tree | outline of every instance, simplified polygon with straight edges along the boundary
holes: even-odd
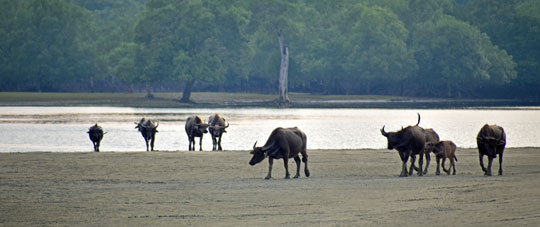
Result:
[[[280,58],[280,64],[278,82],[278,93],[279,95],[278,102],[285,105],[289,102],[288,95],[288,78],[289,64],[291,40],[296,36],[302,33],[304,24],[299,16],[300,3],[296,1],[274,0],[267,1],[253,1],[249,7],[252,13],[252,17],[250,26],[253,36],[254,42],[257,42],[259,46],[264,46],[265,43],[272,42],[271,39],[277,41]],[[271,56],[273,53],[266,53],[267,56]]]
[[[516,96],[540,97],[540,90],[536,88],[540,86],[539,74],[540,70],[540,31],[538,28],[540,25],[540,18],[537,11],[540,10],[540,1],[534,0],[524,0],[510,1],[496,0],[492,1],[478,0],[476,1],[470,1],[458,8],[457,17],[470,23],[489,35],[494,44],[505,50],[510,54],[517,65],[516,70],[519,77],[511,82],[508,91]]]
[[[135,60],[135,56],[137,52],[138,45],[132,42],[127,43],[122,43],[117,47],[112,50],[107,57],[108,68],[107,71],[108,71],[121,81],[130,85],[130,92],[133,92],[133,86],[140,78],[140,73],[136,69]]]
[[[382,8],[378,6],[365,6],[358,3],[347,12],[347,20],[350,20],[351,27],[345,26],[342,28],[343,34],[349,34],[344,43],[344,50],[350,50],[344,55],[343,69],[349,76],[347,82],[364,81],[367,83],[367,94],[371,93],[369,83],[372,80],[400,81],[408,77],[408,75],[416,70],[416,64],[411,51],[407,48],[408,31],[397,15],[387,9]]]
[[[307,80],[315,80],[324,85],[325,93],[357,93],[361,90],[370,93],[370,83],[375,80],[382,81],[400,81],[416,70],[416,64],[412,54],[407,45],[408,31],[397,15],[390,10],[377,5],[369,5],[365,3],[346,2],[342,1],[337,4],[326,2],[314,1],[314,16],[309,18],[310,22],[306,29],[306,35],[303,36],[301,52],[297,57]]]
[[[247,74],[243,68],[245,59],[250,59],[243,54],[248,54],[247,47],[248,42],[244,31],[250,16],[246,11],[234,6],[237,1],[224,1],[219,4],[215,2],[198,0],[190,1],[152,0],[147,3],[146,12],[137,25],[135,41],[141,45],[136,63],[142,67],[141,71],[147,83],[158,80],[169,79],[186,83],[180,102],[190,102],[191,89],[197,81],[213,83],[224,80],[224,76],[228,69],[241,74]]]
[[[86,10],[60,0],[33,0],[19,3],[12,1],[3,2],[13,9],[16,15],[5,14],[13,17],[2,23],[2,33],[9,37],[6,40],[2,39],[2,58],[2,66],[8,69],[1,74],[7,73],[18,84],[24,84],[33,90],[40,91],[58,88],[63,83],[79,80],[92,75],[94,71],[93,51],[87,43],[91,42],[92,34],[91,17]]]
[[[415,49],[415,56],[419,65],[419,71],[417,81],[422,87],[426,88],[425,94],[452,97],[460,97],[462,91],[466,91],[471,90],[477,87],[483,82],[487,81],[498,84],[507,83],[516,77],[515,64],[507,53],[492,44],[488,36],[477,29],[464,22],[456,20],[454,17],[446,15],[440,15],[438,19],[423,23],[417,24],[415,34],[412,41]],[[440,91],[445,91],[446,94],[441,94]]]

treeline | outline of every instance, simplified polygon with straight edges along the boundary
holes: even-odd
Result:
[[[360,0],[267,0],[263,1],[243,0],[40,0],[0,0],[0,91],[112,91],[116,92],[145,91],[149,94],[158,91],[173,91],[184,94],[183,101],[188,101],[191,90],[277,93],[281,56],[280,43],[289,49],[288,79],[289,91],[323,94],[366,94],[466,98],[540,98],[540,1],[534,0]]]

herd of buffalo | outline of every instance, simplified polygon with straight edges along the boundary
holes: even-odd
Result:
[[[457,146],[450,140],[440,140],[439,135],[432,129],[425,129],[419,126],[420,122],[420,114],[418,114],[418,121],[416,125],[406,127],[396,132],[386,132],[384,125],[380,131],[383,136],[387,138],[387,146],[389,150],[396,149],[401,157],[402,165],[401,177],[411,176],[415,170],[419,176],[427,174],[432,152],[436,155],[437,166],[436,175],[440,175],[441,158],[443,172],[456,174],[455,162],[458,161],[456,154]],[[286,172],[285,178],[290,178],[288,167],[288,159],[293,158],[297,167],[294,179],[300,176],[300,153],[304,164],[304,172],[306,177],[310,176],[306,146],[306,134],[296,127],[292,128],[283,128],[279,127],[273,130],[263,147],[256,147],[257,142],[253,145],[252,158],[249,163],[253,166],[268,157],[269,165],[268,175],[264,179],[270,179],[274,159],[283,159]],[[481,168],[486,176],[492,176],[491,169],[493,160],[499,155],[499,175],[503,175],[502,164],[504,150],[506,143],[506,135],[503,128],[497,125],[490,125],[486,124],[480,130],[476,139],[479,152],[479,159]],[[218,114],[209,117],[207,124],[198,116],[188,117],[185,124],[185,130],[189,140],[188,151],[195,150],[195,137],[199,137],[199,148],[202,152],[202,139],[204,134],[209,132],[213,142],[213,150],[222,150],[221,139],[223,134],[229,126],[228,122]],[[154,142],[159,124],[143,117],[139,122],[135,122],[136,126],[145,140],[147,151],[154,151]],[[93,144],[95,152],[99,152],[100,142],[105,134],[102,128],[96,123],[87,132]],[[488,164],[486,169],[484,163],[484,155],[488,156]],[[448,158],[451,166],[446,170],[445,163]],[[407,167],[408,158],[412,160],[408,171]],[[419,157],[418,168],[415,164],[417,154]],[[425,155],[426,161],[425,167],[423,170],[423,161]]]

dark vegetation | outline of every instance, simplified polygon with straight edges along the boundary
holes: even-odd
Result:
[[[337,1],[315,0],[271,0],[261,1],[239,0],[210,1],[202,0],[181,1],[171,0],[0,0],[0,91],[79,92],[146,92],[148,97],[153,97],[155,92],[176,92],[175,99],[191,102],[191,92],[206,91],[277,94],[280,65],[280,44],[288,48],[290,59],[288,70],[288,91],[327,95],[374,95],[452,98],[540,99],[540,15],[540,2],[533,0],[477,0],[473,1],[435,0],[349,0]]]

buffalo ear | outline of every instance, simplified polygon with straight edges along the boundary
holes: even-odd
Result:
[[[223,133],[227,133],[227,131],[225,130],[223,130]]]

